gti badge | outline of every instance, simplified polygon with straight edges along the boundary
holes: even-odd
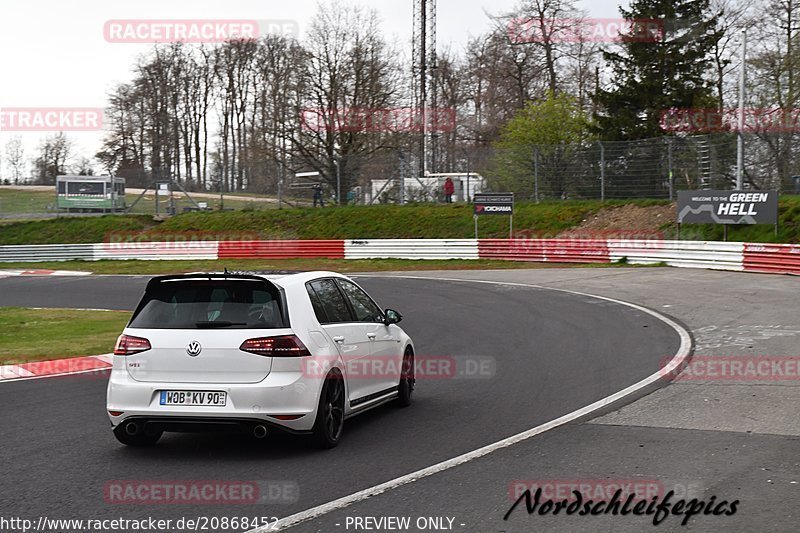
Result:
[[[186,351],[188,355],[194,357],[200,354],[202,349],[201,344],[197,341],[193,341],[188,344]]]

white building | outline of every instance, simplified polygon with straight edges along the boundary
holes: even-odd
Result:
[[[407,177],[404,184],[406,201],[434,201],[444,198],[443,187],[448,176],[453,181],[454,187],[453,202],[460,202],[471,201],[475,194],[483,191],[485,186],[485,180],[479,173],[428,173],[421,179],[415,176]],[[398,179],[389,180],[383,179],[375,179],[370,182],[369,196],[366,203],[379,203],[382,195],[394,202],[399,197],[400,183]]]

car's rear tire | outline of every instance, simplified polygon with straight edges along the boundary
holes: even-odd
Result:
[[[397,402],[400,407],[409,407],[413,402],[413,391],[415,386],[414,355],[411,347],[407,347],[404,354],[401,375],[398,387],[398,397]]]
[[[145,426],[139,424],[137,431],[134,432],[128,427],[129,423],[122,423],[113,429],[114,435],[120,443],[130,446],[150,446],[156,444],[163,434],[163,431],[148,431]]]
[[[313,433],[318,445],[325,449],[335,448],[339,443],[342,435],[344,419],[345,397],[344,381],[342,375],[338,370],[333,369],[325,378],[321,393],[315,422],[313,428]]]

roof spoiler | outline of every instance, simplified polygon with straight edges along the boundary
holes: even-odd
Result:
[[[146,290],[150,289],[161,282],[186,279],[202,279],[213,280],[217,279],[221,280],[228,279],[242,279],[266,282],[272,282],[264,277],[251,274],[243,274],[230,272],[222,274],[216,273],[200,273],[180,274],[159,276],[151,278],[147,285]]]

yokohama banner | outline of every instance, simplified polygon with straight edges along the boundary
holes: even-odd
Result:
[[[474,215],[496,214],[505,215],[513,215],[514,197],[513,193],[476,193],[474,196]]]

